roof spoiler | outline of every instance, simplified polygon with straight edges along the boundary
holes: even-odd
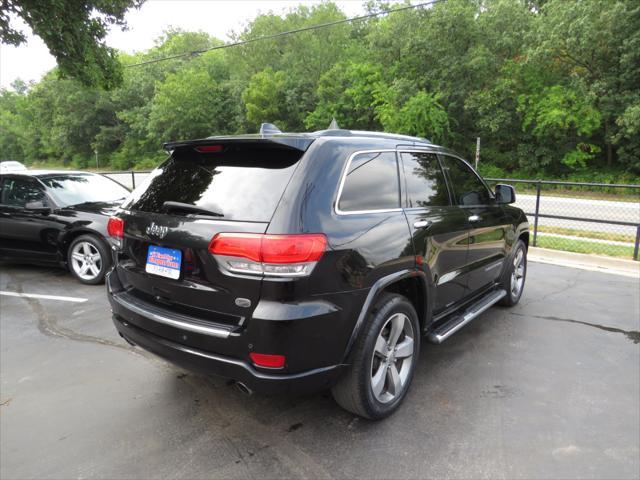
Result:
[[[171,152],[178,150],[182,150],[191,149],[195,150],[199,147],[221,145],[240,145],[248,147],[252,146],[257,147],[262,146],[268,148],[283,148],[305,152],[315,139],[311,137],[295,136],[273,136],[265,137],[258,135],[254,137],[214,137],[203,139],[184,141],[168,142],[163,144],[164,151]]]

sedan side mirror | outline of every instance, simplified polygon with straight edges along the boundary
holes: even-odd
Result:
[[[515,203],[516,197],[515,190],[513,186],[504,184],[498,184],[495,188],[495,192],[496,200],[498,204],[510,204]]]

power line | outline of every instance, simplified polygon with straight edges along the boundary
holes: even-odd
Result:
[[[125,66],[126,68],[146,65],[183,57],[194,56],[210,51],[244,45],[260,41],[272,39],[303,32],[321,29],[351,22],[408,10],[415,9],[440,3],[446,0],[432,0],[424,3],[400,7],[390,10],[377,12],[354,17],[301,28],[258,37],[242,41],[216,46],[201,50],[196,50],[159,58]]]

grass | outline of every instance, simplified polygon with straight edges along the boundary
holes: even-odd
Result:
[[[625,202],[640,202],[640,193],[631,193],[621,191],[628,189],[620,189],[620,192],[616,193],[594,191],[561,189],[549,188],[549,186],[543,184],[541,190],[541,197],[548,196],[571,198],[576,198],[594,200],[603,200]],[[516,194],[536,195],[536,188],[531,188],[528,184],[526,187],[515,182],[511,185],[516,189]]]
[[[614,233],[591,231],[569,228],[553,226],[538,225],[538,232],[551,233],[586,238],[634,243],[635,241],[635,236],[633,235]]]
[[[634,247],[628,246],[612,245],[575,239],[569,239],[554,237],[549,237],[541,236],[537,238],[537,247],[553,249],[578,253],[595,254],[601,254],[610,256],[627,258],[629,259],[633,258]]]

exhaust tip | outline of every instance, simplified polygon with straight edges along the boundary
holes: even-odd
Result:
[[[241,382],[236,382],[235,385],[238,390],[243,393],[247,395],[252,395],[253,391],[243,383]]]

